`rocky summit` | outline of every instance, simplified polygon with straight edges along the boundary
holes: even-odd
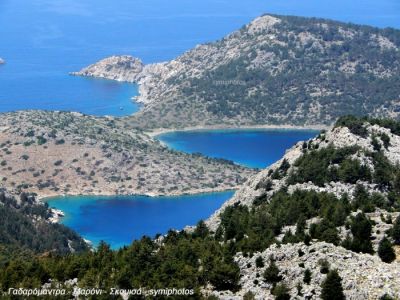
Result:
[[[136,100],[145,103],[143,110],[131,118],[132,123],[148,128],[223,125],[228,126],[269,124],[280,125],[331,125],[340,115],[353,114],[398,118],[400,106],[400,87],[398,77],[400,70],[400,31],[393,29],[381,29],[320,19],[283,16],[265,15],[216,42],[200,45],[171,61],[143,66],[138,59],[126,56],[109,58],[73,74],[87,76],[93,76],[140,83],[140,94]]]

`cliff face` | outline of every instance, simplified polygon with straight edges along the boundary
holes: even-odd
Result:
[[[124,57],[105,60],[75,74],[138,82],[141,86],[138,101],[148,104],[132,120],[135,124],[149,128],[162,127],[182,127],[202,125],[239,125],[272,124],[313,125],[331,124],[338,116],[355,112],[364,115],[399,117],[400,95],[398,75],[400,70],[400,32],[393,29],[379,29],[324,20],[264,15],[219,41],[198,46],[169,62],[142,66],[136,59]],[[128,61],[122,67],[120,61]]]
[[[213,294],[222,299],[241,299],[247,293],[255,295],[255,299],[274,299],[272,292],[273,285],[264,280],[263,274],[272,256],[279,269],[283,284],[288,288],[290,295],[296,299],[320,299],[321,285],[326,276],[320,272],[321,261],[327,261],[331,269],[339,270],[346,299],[378,299],[385,294],[395,298],[400,296],[400,284],[398,280],[400,273],[400,246],[394,246],[398,259],[390,264],[383,262],[377,255],[379,242],[386,236],[390,236],[392,221],[399,217],[400,203],[400,127],[398,122],[382,122],[371,119],[363,121],[352,119],[337,124],[334,128],[309,141],[299,143],[287,151],[283,158],[270,167],[250,178],[222,208],[205,222],[218,235],[229,235],[232,243],[244,245],[234,258],[240,268],[240,291],[223,293],[205,289],[205,294]],[[350,241],[356,233],[352,225],[362,212],[371,223],[371,237],[364,237],[371,242],[371,250],[366,254],[361,253],[350,246]],[[313,209],[303,200],[310,196],[310,203],[324,199],[332,205],[347,206],[349,210],[341,216],[343,223],[334,225],[341,209],[336,210],[332,207],[323,213],[326,208],[317,205],[319,212],[304,219],[304,233],[312,236],[311,242],[307,244],[298,238],[300,224],[292,221],[299,215],[301,219]],[[267,249],[250,254],[244,249],[253,245],[252,235],[264,226],[271,226],[275,222],[283,225],[274,242]],[[331,239],[326,235],[315,234],[325,226],[330,227],[328,231],[337,237]],[[304,272],[308,268],[312,273],[310,284],[303,282]],[[270,232],[266,231],[257,238],[263,241]],[[265,265],[261,266],[255,260],[263,259]],[[302,203],[297,205],[294,201]]]
[[[144,194],[153,195],[180,194],[190,192],[212,191],[235,188],[255,171],[225,161],[212,159],[197,155],[192,155],[171,151],[143,132],[128,126],[125,121],[117,118],[98,118],[77,113],[32,111],[1,114],[0,122],[1,166],[1,186],[19,193],[20,191],[35,192],[42,196],[49,196],[65,194],[94,194],[102,195],[125,194]]]

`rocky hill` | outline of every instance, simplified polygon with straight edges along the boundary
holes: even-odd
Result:
[[[325,276],[320,270],[322,261],[337,270],[342,278],[344,293],[347,299],[378,299],[385,294],[396,299],[400,296],[400,239],[392,249],[397,253],[397,260],[389,265],[378,257],[380,243],[385,236],[391,239],[393,225],[392,220],[396,220],[400,231],[400,123],[390,121],[344,117],[337,122],[336,127],[309,141],[299,143],[287,151],[283,158],[272,166],[251,178],[229,201],[206,222],[211,230],[238,244],[235,259],[240,269],[240,290],[235,292],[217,292],[205,289],[204,293],[216,295],[221,299],[241,299],[245,295],[254,295],[256,299],[274,299],[273,292],[274,283],[267,282],[263,276],[271,256],[280,270],[281,281],[293,299],[318,299]],[[368,240],[369,246],[361,246],[362,242],[357,241],[357,224],[366,223],[366,235],[360,240]],[[303,282],[304,272],[308,269],[313,273],[308,283]],[[263,264],[255,262],[258,257],[262,258]],[[261,249],[249,254],[249,249]]]
[[[380,29],[319,19],[282,16],[264,15],[219,41],[198,46],[169,62],[147,65],[143,65],[138,59],[127,56],[109,58],[73,74],[136,82],[140,84],[140,95],[137,100],[146,104],[143,109],[131,119],[134,124],[147,128],[222,125],[226,126],[272,124],[299,125],[313,125],[332,124],[339,116],[356,112],[357,114],[398,118],[400,110],[400,87],[398,77],[400,73],[400,31],[392,29]]]
[[[37,193],[40,197],[67,194],[109,195],[114,194],[142,194],[155,195],[188,193],[236,188],[255,171],[234,164],[228,161],[213,159],[194,154],[190,155],[170,150],[143,132],[129,127],[121,119],[109,117],[99,118],[84,115],[77,113],[34,111],[1,114],[0,121],[0,186],[4,187],[16,194],[23,192]]]

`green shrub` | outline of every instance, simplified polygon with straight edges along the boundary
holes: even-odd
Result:
[[[378,254],[382,261],[384,262],[389,263],[393,262],[396,258],[396,256],[391,243],[385,236],[380,242],[379,245],[378,250]]]
[[[341,282],[342,280],[340,276],[337,271],[338,270],[333,270],[328,273],[326,278],[322,283],[321,288],[322,286],[321,299],[324,300],[344,300],[345,298],[343,291],[343,288]]]

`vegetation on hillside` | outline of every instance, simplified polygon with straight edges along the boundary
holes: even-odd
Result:
[[[170,231],[164,236],[158,236],[154,239],[147,237],[135,241],[130,245],[114,251],[106,243],[101,243],[98,249],[77,254],[59,255],[62,253],[50,253],[47,257],[31,256],[25,257],[18,253],[9,253],[11,258],[4,263],[0,273],[0,291],[16,286],[38,287],[50,281],[55,286],[77,277],[79,287],[108,289],[113,288],[128,289],[140,287],[147,288],[180,288],[193,289],[195,293],[194,299],[202,298],[201,290],[208,285],[217,291],[236,291],[240,289],[240,269],[234,258],[240,251],[244,258],[257,255],[254,261],[257,268],[263,268],[259,279],[270,285],[272,294],[278,299],[288,299],[289,293],[283,274],[279,269],[273,256],[266,260],[258,254],[274,244],[303,243],[307,246],[317,241],[322,241],[344,247],[353,252],[374,254],[372,230],[375,223],[367,214],[380,209],[392,213],[400,210],[400,191],[398,183],[398,169],[385,159],[382,148],[367,155],[374,161],[372,171],[355,165],[350,158],[361,149],[357,148],[344,148],[336,149],[331,146],[315,150],[307,148],[295,164],[297,173],[292,173],[287,161],[281,164],[277,178],[286,184],[270,195],[271,183],[257,187],[267,189],[249,205],[238,203],[228,207],[221,213],[219,226],[213,233],[201,220],[192,231]],[[308,190],[296,190],[289,192],[287,184],[299,182],[305,176],[320,185],[333,178],[338,181],[352,183],[355,187],[353,194],[343,194],[340,198],[331,193]],[[336,290],[337,299],[343,299],[341,279],[336,270],[331,270],[328,261],[320,261],[320,273],[327,274],[322,285],[321,299],[330,299]],[[384,238],[379,245],[378,254],[384,262],[391,263],[394,259],[392,245],[400,243],[400,216],[391,229],[384,233]],[[357,180],[365,180],[377,184],[378,190],[373,192],[358,184]],[[314,270],[304,269],[302,282],[307,285],[312,281]],[[337,169],[328,172],[333,161]],[[108,299],[108,294],[95,299]],[[321,174],[313,173],[315,167]],[[315,160],[317,164],[308,164]],[[250,299],[252,294],[246,294]]]
[[[61,255],[73,252],[78,252],[87,251],[89,248],[83,240],[75,232],[64,226],[59,224],[53,224],[49,222],[49,217],[52,217],[47,205],[36,202],[34,197],[23,193],[18,200],[14,197],[6,194],[4,191],[0,191],[0,267],[7,265],[10,257],[17,256],[29,257],[34,255],[55,254]]]
[[[295,125],[314,124],[331,124],[339,117],[347,114],[368,115],[378,117],[390,115],[398,118],[400,111],[399,101],[400,83],[398,76],[400,69],[400,31],[393,29],[381,29],[320,19],[285,16],[265,16],[265,20],[261,19],[244,27],[219,41],[195,48],[177,59],[182,65],[171,65],[175,72],[164,72],[169,75],[164,79],[165,74],[160,74],[161,80],[149,89],[149,96],[153,103],[131,119],[142,126],[156,127],[191,126],[205,124],[291,124]],[[262,25],[271,22],[271,18],[277,18],[273,25]]]

